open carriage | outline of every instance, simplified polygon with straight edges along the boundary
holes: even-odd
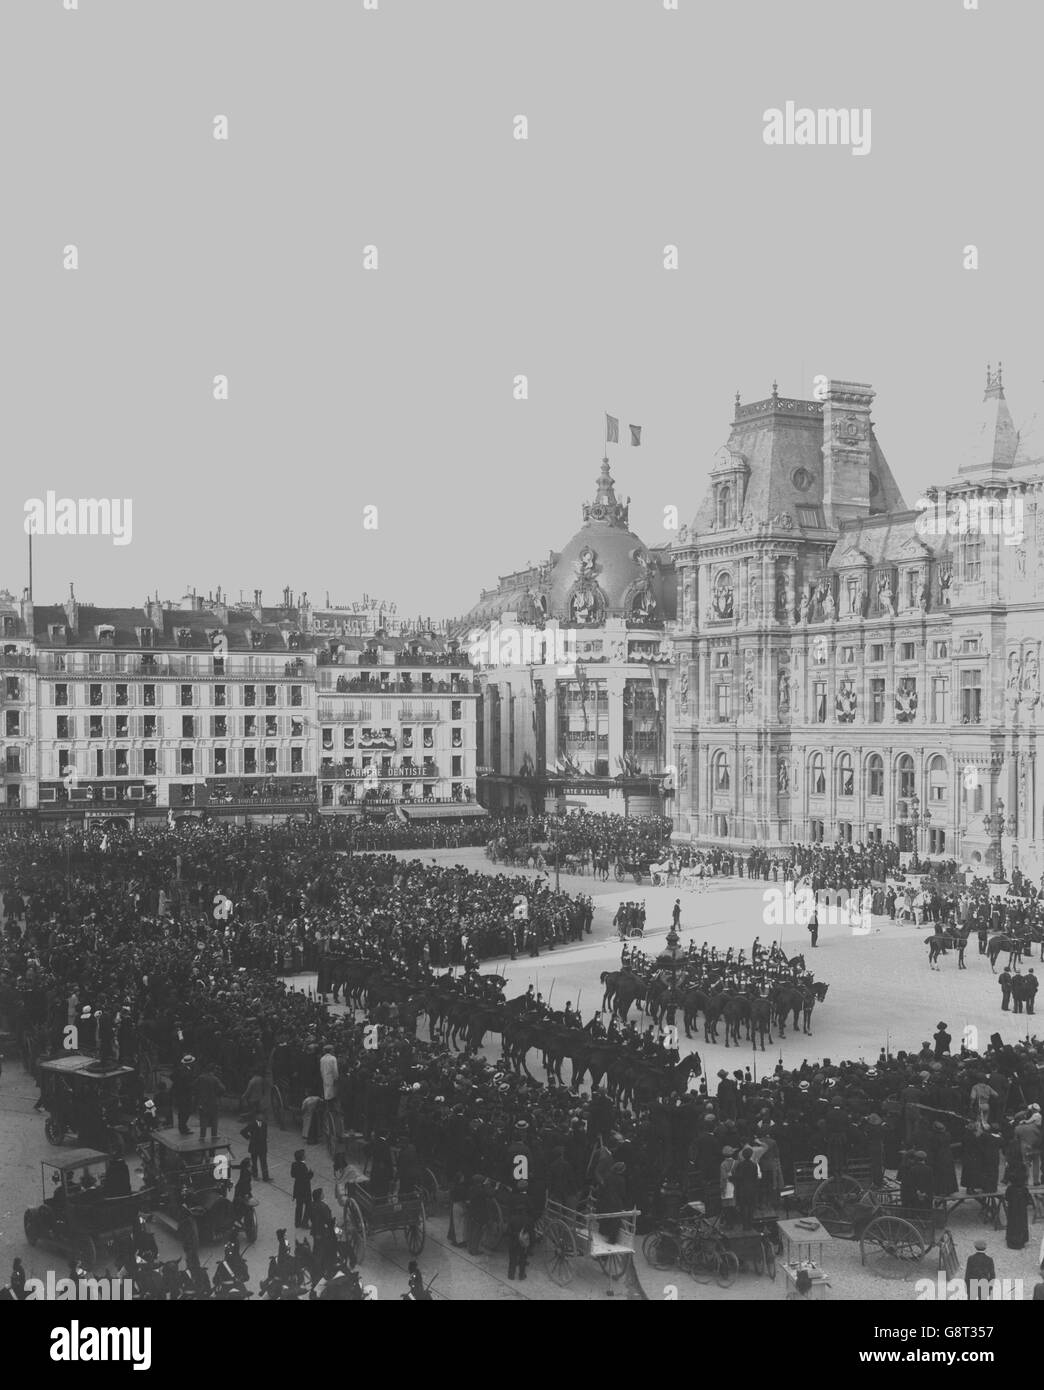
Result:
[[[891,1182],[882,1187],[870,1185],[868,1172],[859,1165],[850,1165],[844,1174],[827,1179],[817,1189],[811,1205],[811,1218],[819,1222],[832,1238],[859,1240],[861,1262],[877,1268],[880,1273],[897,1273],[906,1265],[921,1260],[936,1244],[946,1221],[946,1211],[935,1207],[902,1208],[899,1188]]]
[[[349,1183],[349,1194],[345,1206],[346,1221],[352,1235],[357,1261],[362,1263],[368,1237],[390,1232],[404,1232],[407,1249],[413,1256],[419,1255],[424,1247],[426,1235],[425,1208],[422,1196],[416,1192],[408,1195],[394,1194],[378,1198],[372,1194],[367,1183],[361,1180]]]

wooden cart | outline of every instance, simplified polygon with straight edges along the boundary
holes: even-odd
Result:
[[[603,1213],[583,1211],[549,1199],[540,1222],[540,1231],[545,1247],[545,1265],[552,1280],[562,1287],[572,1282],[574,1270],[573,1261],[579,1258],[589,1258],[595,1261],[610,1283],[607,1291],[611,1296],[615,1291],[614,1286],[634,1276],[634,1242],[638,1210]],[[599,1229],[600,1223],[616,1220],[620,1223],[615,1240],[610,1242]]]
[[[368,1236],[403,1231],[408,1251],[416,1257],[423,1250],[426,1236],[425,1207],[421,1196],[412,1194],[405,1197],[393,1194],[382,1198],[373,1197],[365,1181],[354,1181],[349,1184],[349,1195],[345,1205],[345,1215],[355,1243],[357,1262],[363,1262]]]

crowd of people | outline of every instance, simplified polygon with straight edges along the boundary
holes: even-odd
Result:
[[[865,1062],[808,1062],[755,1078],[747,1067],[709,1078],[694,1068],[685,1085],[636,1098],[598,1083],[590,1091],[541,1082],[507,1061],[456,1049],[417,1022],[423,1010],[363,997],[380,1030],[378,1047],[354,1011],[332,1015],[323,997],[345,963],[359,962],[400,986],[399,1003],[424,1003],[439,970],[458,964],[465,974],[446,989],[482,996],[479,960],[576,939],[590,928],[590,901],[553,890],[549,883],[376,854],[339,854],[327,828],[301,825],[264,829],[200,824],[89,838],[28,834],[5,842],[0,980],[0,1014],[24,1031],[38,1030],[38,1051],[58,1050],[63,1028],[88,1016],[84,1036],[134,1065],[145,1048],[153,1050],[163,1072],[156,1102],[182,1128],[194,1113],[211,1116],[219,1090],[232,1090],[260,1123],[272,1080],[300,1099],[306,1140],[316,1141],[320,1114],[334,1113],[338,1132],[365,1137],[373,1192],[408,1191],[430,1170],[449,1191],[452,1240],[480,1249],[494,1200],[506,1214],[511,1272],[521,1279],[545,1201],[591,1204],[597,1213],[636,1208],[647,1228],[697,1196],[710,1211],[747,1224],[758,1211],[775,1211],[801,1164],[826,1153],[834,1172],[864,1160],[877,1180],[894,1170],[911,1207],[956,1194],[1005,1194],[1008,1245],[1025,1246],[1029,1188],[1039,1183],[1044,1047],[1036,1041],[955,1052],[945,1026],[919,1048]],[[879,868],[872,851],[797,846],[783,867],[785,875],[818,875],[828,887],[855,887]],[[590,832],[616,852],[642,851],[664,827],[596,818]],[[289,963],[315,962],[323,971],[318,998],[289,989],[280,976]],[[960,913],[965,886],[940,880],[937,891]],[[268,1172],[257,1143],[246,1134],[255,1171]],[[518,827],[521,839],[548,829],[544,821]],[[312,1188],[298,1215],[312,1229]],[[566,1026],[584,1026],[577,1010]],[[755,874],[773,867],[753,859]]]

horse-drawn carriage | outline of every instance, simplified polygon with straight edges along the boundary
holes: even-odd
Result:
[[[876,1267],[880,1273],[901,1272],[903,1266],[918,1261],[938,1243],[939,1232],[945,1224],[946,1212],[934,1206],[907,1208],[901,1206],[900,1189],[892,1182],[879,1186],[872,1183],[868,1165],[853,1163],[842,1174],[825,1180],[817,1189],[811,1204],[811,1218],[820,1224],[832,1238],[859,1240],[861,1262]]]
[[[617,882],[623,882],[630,878],[637,884],[641,884],[643,876],[647,876],[650,872],[651,865],[649,860],[631,857],[619,856],[616,861],[614,871]]]
[[[368,1236],[403,1231],[408,1251],[416,1257],[423,1250],[426,1236],[425,1207],[423,1197],[418,1193],[402,1194],[394,1193],[384,1197],[377,1197],[372,1194],[366,1181],[360,1180],[349,1183],[349,1195],[345,1205],[345,1218],[354,1242],[356,1259],[360,1264],[364,1257]]]

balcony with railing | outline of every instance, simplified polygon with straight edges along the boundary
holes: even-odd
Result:
[[[390,675],[377,679],[372,679],[365,675],[359,676],[335,675],[333,671],[326,669],[318,673],[318,688],[321,693],[360,694],[375,698],[393,694],[408,695],[452,695],[459,696],[476,695],[481,691],[478,677],[459,676],[455,674],[445,678],[434,678],[417,680],[407,675],[397,677]]]
[[[239,681],[286,680],[299,681],[306,686],[314,677],[313,669],[301,658],[287,660],[276,657],[249,656],[218,658],[201,655],[196,657],[130,652],[99,655],[95,654],[46,652],[35,658],[0,658],[0,661],[32,661],[32,665],[23,669],[39,669],[40,674],[49,677],[81,679],[108,679],[137,676],[147,680],[181,678],[196,680]]]

